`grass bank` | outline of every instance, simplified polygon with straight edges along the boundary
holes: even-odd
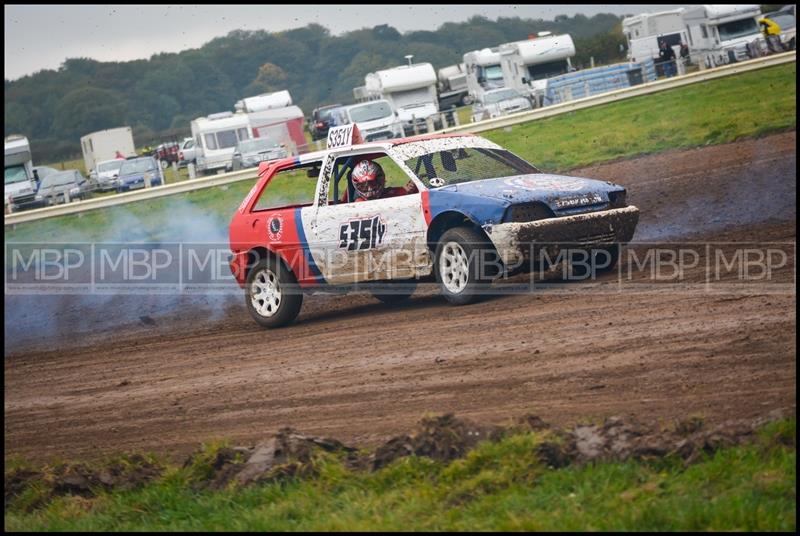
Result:
[[[721,449],[687,466],[681,458],[598,462],[555,469],[544,464],[537,451],[547,432],[520,432],[496,442],[483,441],[463,458],[446,463],[415,456],[399,458],[376,472],[349,469],[343,457],[325,452],[315,455],[313,476],[288,476],[270,482],[243,487],[233,484],[216,491],[198,488],[197,482],[212,471],[213,447],[184,467],[168,467],[161,476],[136,490],[100,493],[92,498],[66,495],[40,505],[42,489],[31,485],[5,506],[5,530],[100,531],[221,531],[301,531],[361,530],[378,531],[449,530],[518,530],[689,531],[702,530],[794,531],[796,527],[796,419],[790,418],[764,425],[750,444]]]
[[[796,63],[737,75],[579,111],[483,134],[547,171],[556,172],[596,163],[669,150],[724,143],[796,128]],[[141,227],[136,230],[136,236],[151,240],[170,239],[164,235],[171,224],[170,207],[177,203],[188,203],[214,219],[224,230],[230,217],[252,185],[252,181],[244,181],[222,188],[214,188],[186,194],[24,224],[5,229],[5,240],[28,242],[63,241],[96,241],[104,239],[107,227],[124,215],[130,214],[141,219]]]

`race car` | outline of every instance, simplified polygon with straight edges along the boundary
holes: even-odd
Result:
[[[391,303],[410,297],[420,280],[436,280],[444,297],[452,304],[467,304],[490,288],[495,277],[528,269],[543,258],[554,259],[562,250],[587,252],[593,270],[609,270],[616,263],[621,246],[632,239],[640,210],[626,203],[626,189],[610,182],[543,173],[536,167],[493,142],[472,134],[436,134],[363,143],[355,124],[330,129],[326,150],[260,164],[258,179],[233,216],[229,230],[232,274],[244,292],[247,309],[258,324],[271,328],[291,323],[299,313],[304,294],[332,288],[364,288],[374,284],[376,298]],[[390,196],[368,200],[360,199],[353,184],[354,168],[364,160],[380,164]]]

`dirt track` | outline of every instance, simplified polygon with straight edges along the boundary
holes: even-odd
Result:
[[[445,305],[440,298],[423,293],[402,306],[385,306],[366,296],[308,297],[297,324],[275,332],[258,330],[241,303],[229,308],[221,318],[210,323],[191,316],[157,318],[155,326],[134,326],[115,337],[109,331],[58,343],[58,350],[43,351],[31,348],[5,356],[5,451],[32,458],[95,457],[111,452],[143,450],[183,453],[212,438],[228,437],[240,443],[259,438],[284,425],[361,444],[373,444],[395,433],[405,431],[426,412],[451,412],[485,422],[501,423],[529,411],[562,425],[579,419],[629,413],[645,419],[671,419],[695,413],[715,422],[731,417],[754,417],[796,404],[795,292],[769,292],[712,294],[704,292],[615,292],[617,280],[612,273],[596,284],[573,283],[567,296],[551,290],[495,298],[459,309]],[[573,174],[612,180],[628,187],[630,201],[643,211],[635,241],[660,239],[795,242],[796,134],[792,132],[754,141],[659,155],[577,170]],[[794,284],[794,261],[774,274],[777,283]],[[702,263],[689,277],[701,283],[705,275]]]

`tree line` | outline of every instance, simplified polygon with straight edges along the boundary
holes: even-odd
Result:
[[[137,145],[153,144],[162,139],[187,135],[191,119],[231,109],[237,100],[265,92],[288,89],[294,101],[307,115],[319,105],[352,102],[352,89],[363,84],[366,73],[406,63],[403,55],[413,54],[415,62],[431,62],[436,69],[459,62],[465,52],[525,38],[540,31],[572,34],[578,52],[573,61],[578,67],[588,66],[590,56],[599,64],[622,60],[624,56],[621,16],[600,14],[589,17],[580,14],[573,16],[558,15],[554,20],[507,18],[492,20],[477,15],[462,23],[445,23],[433,31],[425,30],[402,33],[387,24],[334,35],[319,23],[281,32],[235,30],[196,49],[152,55],[149,59],[123,62],[102,62],[87,58],[69,58],[56,70],[46,69],[13,81],[5,80],[5,134],[22,133],[31,140],[33,154],[43,161],[56,161],[80,156],[79,138],[90,132],[126,125],[132,126]]]

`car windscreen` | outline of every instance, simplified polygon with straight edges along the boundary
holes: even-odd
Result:
[[[451,150],[436,151],[406,160],[405,164],[426,184],[435,187],[494,178],[508,177],[540,172],[537,168],[508,151],[500,149],[472,148],[459,148]],[[430,181],[436,177],[441,181]]]
[[[25,169],[23,165],[16,166],[10,166],[5,168],[4,179],[4,184],[7,185],[27,181],[28,179]]]
[[[278,144],[274,141],[268,138],[257,138],[255,139],[243,141],[239,143],[238,150],[242,153],[252,153],[277,148]]]
[[[154,160],[147,158],[149,159],[143,159],[129,160],[124,162],[120,169],[120,175],[125,175],[139,173],[143,173],[147,171],[155,170],[156,166]]]
[[[387,101],[378,101],[353,107],[349,109],[349,115],[353,122],[363,122],[375,120],[391,116],[393,112]]]
[[[503,80],[503,75],[502,68],[500,64],[496,64],[494,65],[490,65],[483,67],[484,74],[485,78],[489,81],[498,82]]]
[[[332,113],[336,108],[329,108],[325,109],[322,109],[318,110],[317,115],[318,120],[323,121],[327,121],[330,117]]]
[[[77,177],[73,171],[67,171],[63,172],[60,172],[49,175],[42,180],[41,187],[45,188],[55,186],[59,186],[76,183],[77,181]]]
[[[507,89],[499,91],[486,93],[484,97],[484,103],[491,104],[501,102],[501,101],[520,97],[520,94],[516,91],[512,89]]]
[[[725,41],[758,33],[758,27],[755,18],[748,18],[717,25],[720,40]]]
[[[123,164],[124,160],[120,159],[101,163],[98,166],[98,172],[105,172],[118,171]]]

